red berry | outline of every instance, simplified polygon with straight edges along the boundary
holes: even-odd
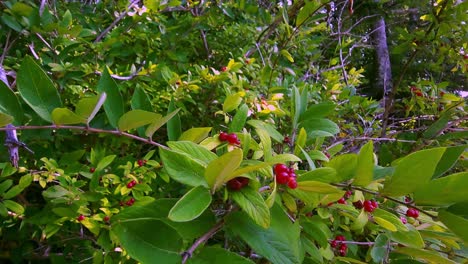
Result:
[[[441,91],[439,93],[440,97],[443,97],[445,94],[445,92]]]
[[[227,68],[226,66],[222,66],[221,69],[222,72],[224,72],[228,69]]]
[[[234,145],[240,144],[239,140],[236,134],[235,133],[231,133],[227,135],[227,140],[229,144]]]
[[[421,97],[423,96],[423,93],[420,91],[416,91],[415,94],[416,96]]]
[[[377,201],[371,200],[371,204],[374,208],[378,208],[379,206]]]
[[[137,163],[140,167],[144,166],[146,164],[147,160],[138,160]]]
[[[404,224],[408,223],[407,222],[407,219],[404,217],[400,217],[401,222]]]
[[[353,194],[351,190],[350,190],[346,191],[346,192],[344,196],[345,199],[349,199],[352,194]]]
[[[85,219],[85,216],[80,214],[76,219],[81,222],[82,221]]]
[[[236,178],[229,180],[227,183],[228,190],[229,189],[233,191],[237,191],[241,189],[243,187],[241,182]]]
[[[135,200],[133,197],[129,199],[125,204],[128,206],[132,206],[134,204]]]
[[[290,138],[287,136],[285,136],[283,140],[283,143],[286,144],[290,144],[291,142]]]
[[[363,207],[363,205],[362,201],[358,200],[359,201],[353,202],[353,206],[357,209],[362,209]]]
[[[342,204],[346,204],[346,201],[344,197],[340,198],[337,202],[337,203]]]
[[[343,243],[340,245],[340,250],[346,250],[347,249],[347,245]]]
[[[411,203],[411,198],[409,196],[405,196],[404,200],[405,198],[405,203]]]
[[[242,184],[242,187],[247,186],[249,183],[250,179],[245,177],[237,177],[238,181]]]
[[[289,171],[288,167],[284,164],[277,164],[274,166],[274,170],[275,174],[278,174],[284,172],[288,173]]]
[[[406,213],[407,218],[408,217],[412,217],[415,218],[419,217],[419,211],[417,209],[413,208],[409,208]]]
[[[342,249],[339,250],[339,255],[343,257],[346,256],[347,251],[345,248],[344,250]]]
[[[226,132],[222,132],[222,130],[219,135],[219,140],[222,141],[227,141],[228,139],[228,134]]]
[[[296,179],[297,177],[298,176],[294,173],[288,173],[289,177],[292,178]]]
[[[277,183],[282,184],[287,184],[289,181],[290,180],[289,175],[287,172],[283,172],[276,174],[276,179]]]
[[[110,217],[106,215],[103,219],[104,222],[109,222],[110,218]]]
[[[333,248],[336,248],[338,244],[337,240],[333,240],[330,242],[330,246]]]
[[[371,201],[369,200],[365,200],[363,204],[364,210],[367,212],[373,212],[376,208],[373,206]]]
[[[344,241],[347,239],[342,235],[338,235],[334,238],[337,240],[340,241]]]
[[[291,189],[293,189],[297,188],[298,185],[296,180],[294,179],[296,178],[290,178],[288,183],[288,187]]]
[[[130,181],[127,185],[126,185],[129,189],[134,187],[137,183],[135,180]]]
[[[252,63],[251,62],[250,59],[245,59],[245,63],[248,64]]]
[[[180,85],[182,83],[180,81],[176,81],[176,85]]]
[[[93,167],[91,167],[89,171],[92,173],[96,172],[95,171],[95,168]]]

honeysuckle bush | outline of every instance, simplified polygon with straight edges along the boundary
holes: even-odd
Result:
[[[2,68],[9,72],[6,84],[0,81],[0,130],[9,132],[0,165],[1,258],[15,262],[28,261],[115,263],[231,263],[462,263],[466,255],[467,228],[466,111],[464,99],[446,89],[452,84],[426,80],[410,80],[395,104],[395,112],[386,137],[380,137],[383,108],[378,100],[363,96],[356,89],[370,81],[358,63],[337,69],[341,47],[329,36],[327,3],[308,1],[292,23],[294,6],[259,4],[255,1],[216,3],[209,1],[200,7],[195,2],[169,3],[148,0],[144,5],[122,1],[116,6],[105,1],[92,5],[56,2],[44,9],[29,1],[5,1],[1,18],[2,39],[9,54],[4,59]],[[274,31],[275,37],[259,43],[257,24]],[[20,147],[18,168],[9,161],[8,151]],[[119,23],[107,34],[98,34],[117,19]],[[245,56],[252,43],[260,53]],[[355,36],[350,36],[347,45],[359,44]],[[107,16],[88,15],[101,9]],[[338,48],[326,46],[332,41]],[[460,7],[453,6],[453,15]]]

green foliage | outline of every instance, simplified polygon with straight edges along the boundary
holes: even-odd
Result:
[[[466,31],[460,21],[467,21],[466,2],[440,1],[435,5],[411,1],[337,1],[334,7],[326,1],[273,1],[149,1],[139,4],[122,1],[87,3],[56,1],[40,7],[34,0],[1,2],[0,29],[0,131],[10,131],[0,153],[0,261],[31,262],[41,259],[55,263],[91,262],[96,263],[345,263],[461,263],[466,255],[468,204],[467,196],[466,103],[455,91],[466,86]],[[378,66],[368,42],[377,16],[384,14],[395,92],[375,91]],[[274,167],[283,163],[288,169],[288,183],[281,183]],[[18,169],[9,163],[16,148],[20,148]],[[387,117],[384,106],[390,99],[394,107]]]

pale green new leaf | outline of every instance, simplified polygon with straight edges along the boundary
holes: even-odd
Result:
[[[230,152],[226,153],[220,157],[210,162],[206,168],[205,173],[205,177],[206,181],[211,189],[213,193],[225,183],[230,175],[239,167],[242,161],[243,157],[243,153],[241,149],[236,148]]]
[[[178,140],[181,141],[191,141],[195,143],[198,143],[205,139],[209,134],[212,128],[210,127],[199,127],[195,128],[192,128],[182,133]]]
[[[171,112],[167,115],[157,120],[148,126],[145,132],[145,135],[150,138],[151,138],[156,131],[174,117],[180,110],[180,108],[177,109]]]
[[[13,117],[9,115],[2,113],[0,113],[0,127],[6,126],[6,125],[11,123],[13,121]]]
[[[73,124],[86,123],[86,119],[76,114],[70,110],[66,108],[57,108],[52,111],[51,117],[53,123],[57,125],[69,125]]]
[[[355,185],[366,187],[373,179],[374,161],[373,147],[373,143],[374,142],[370,141],[362,147],[358,155],[357,160],[357,166],[355,175],[353,183]]]

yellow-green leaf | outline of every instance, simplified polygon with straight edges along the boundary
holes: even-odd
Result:
[[[226,182],[228,178],[240,165],[243,158],[243,153],[241,149],[236,148],[230,152],[228,152],[220,157],[210,162],[206,168],[205,173],[205,178],[209,186],[213,192],[217,190],[222,184]]]
[[[380,217],[378,217],[374,216],[374,221],[380,226],[390,231],[395,232],[398,230],[395,225],[394,225],[390,222]]]
[[[57,108],[52,111],[51,117],[54,124],[59,125],[68,125],[73,124],[86,123],[86,119],[76,114],[70,110],[66,108]]]
[[[208,207],[212,201],[212,197],[208,189],[202,186],[198,186],[193,188],[182,197],[177,202],[172,208],[169,212],[168,217],[171,220],[177,222],[185,222],[190,221],[200,216]]]
[[[182,133],[178,140],[181,141],[191,141],[195,143],[198,143],[205,139],[208,135],[212,128],[210,127],[200,127],[196,128],[192,128]]]
[[[126,131],[146,125],[154,122],[162,118],[163,117],[159,114],[147,111],[141,110],[131,110],[119,118],[118,123],[118,129],[121,131]]]
[[[344,191],[341,190],[329,184],[317,181],[300,181],[299,183],[298,181],[298,185],[297,189],[309,192],[311,192],[323,194],[340,193],[344,194]]]

